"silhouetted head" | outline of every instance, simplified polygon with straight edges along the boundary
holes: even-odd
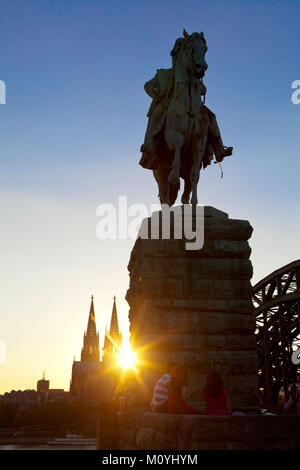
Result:
[[[210,397],[218,397],[222,393],[223,387],[223,382],[221,377],[219,373],[214,369],[212,369],[209,373],[206,380],[206,383],[203,390],[204,394]]]
[[[169,389],[171,392],[180,393],[182,387],[186,386],[188,381],[188,377],[186,365],[182,365],[178,364],[173,370]]]

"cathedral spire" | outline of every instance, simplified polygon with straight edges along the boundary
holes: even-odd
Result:
[[[120,333],[119,332],[118,318],[117,314],[116,301],[116,296],[114,296],[113,299],[114,300],[113,305],[112,313],[111,318],[110,328],[109,332],[110,336],[114,337],[118,337]]]
[[[119,330],[118,318],[117,313],[116,302],[116,298],[114,295],[113,301],[113,305],[109,332],[105,329],[105,337],[102,358],[108,358],[108,356],[115,355],[119,352],[118,351],[122,344],[122,336]]]
[[[99,334],[97,334],[94,307],[93,296],[92,294],[88,321],[87,330],[84,336],[84,342],[81,354],[81,362],[92,362],[100,360],[99,339]]]
[[[87,335],[96,335],[96,329],[95,314],[94,309],[93,294],[91,297],[91,301],[89,315],[87,329]]]

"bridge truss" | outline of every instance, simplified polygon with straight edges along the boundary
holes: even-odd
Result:
[[[292,353],[299,347],[300,339],[300,260],[296,260],[270,274],[255,285],[252,292],[256,318],[256,330],[259,360],[259,386],[264,395],[265,401],[269,402],[277,396],[280,387],[296,381],[297,367],[292,361]]]

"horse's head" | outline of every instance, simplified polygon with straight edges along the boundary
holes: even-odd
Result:
[[[176,42],[171,54],[175,62],[178,56],[181,60],[185,62],[187,69],[197,78],[203,78],[208,66],[205,60],[205,55],[207,48],[206,41],[203,32],[199,33],[193,33],[190,35],[184,30],[183,32],[184,38],[179,38]]]

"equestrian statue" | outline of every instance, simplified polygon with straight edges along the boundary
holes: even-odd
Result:
[[[227,156],[232,155],[232,147],[224,147],[215,114],[205,106],[206,87],[203,83],[203,78],[207,69],[205,58],[207,47],[203,32],[188,34],[184,29],[182,37],[178,38],[170,54],[172,58],[172,69],[158,69],[156,75],[145,84],[144,88],[147,94],[153,99],[147,115],[149,119],[144,141],[141,147],[142,156],[139,163],[144,168],[152,170],[158,185],[160,202],[171,206],[175,203],[180,187],[180,176],[184,181],[184,189],[181,199],[182,204],[197,204],[197,187],[200,170],[211,164],[214,155],[216,162],[220,162]]]

